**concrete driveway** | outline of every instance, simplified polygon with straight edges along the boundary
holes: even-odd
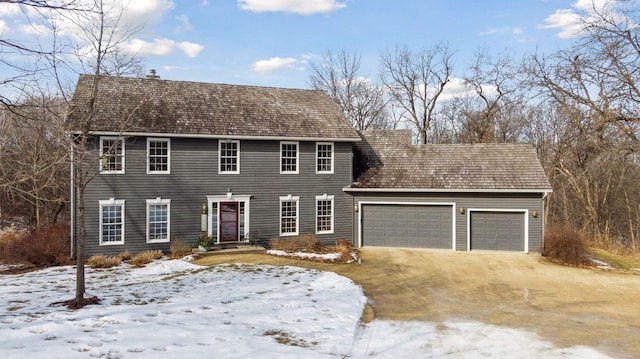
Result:
[[[370,299],[375,317],[383,319],[439,322],[447,320],[472,320],[503,326],[529,330],[560,347],[579,345],[590,346],[615,357],[628,358],[640,357],[640,274],[618,273],[578,268],[569,268],[546,262],[539,254],[530,254],[499,252],[456,252],[441,250],[421,250],[374,248],[363,248],[361,252],[362,263],[358,264],[342,265],[315,263],[277,258],[260,254],[210,256],[199,264],[243,262],[301,266],[333,271],[350,278],[361,285]]]

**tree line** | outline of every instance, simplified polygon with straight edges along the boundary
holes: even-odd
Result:
[[[327,91],[357,130],[407,128],[413,129],[416,143],[490,143],[527,142],[534,146],[554,190],[546,199],[546,223],[575,227],[600,244],[638,250],[640,207],[640,159],[639,151],[640,90],[637,85],[640,78],[640,17],[634,1],[594,2],[589,16],[583,16],[578,37],[569,47],[547,54],[534,53],[516,59],[506,50],[497,54],[486,48],[478,48],[468,66],[461,68],[454,67],[456,52],[444,41],[417,50],[400,45],[381,50],[378,74],[362,74],[360,55],[346,50],[329,50],[311,66],[310,87]],[[119,48],[137,29],[126,28],[119,22],[123,9],[106,8],[102,1],[76,1],[14,0],[13,5],[30,7],[45,12],[54,11],[76,26],[84,43],[69,43],[54,35],[49,49],[31,48],[24,44],[0,39],[0,65],[13,71],[0,81],[1,93],[18,92],[17,100],[0,94],[0,217],[15,214],[26,215],[38,226],[65,220],[70,193],[69,186],[70,147],[81,157],[85,144],[81,135],[70,141],[64,127],[70,91],[69,83],[61,74],[66,72],[142,76],[142,63],[138,56],[126,56]],[[54,92],[37,85],[41,78],[47,78],[59,85]],[[18,65],[12,60],[16,55],[36,59],[31,66]],[[87,168],[79,183],[90,181],[92,172]],[[91,124],[92,112],[82,115],[86,124]],[[57,24],[47,21],[55,35]]]
[[[399,46],[382,51],[377,76],[364,76],[360,70],[360,55],[346,50],[324,52],[321,60],[312,65],[311,86],[328,92],[341,107],[345,115],[357,130],[408,128],[413,130],[416,143],[492,143],[527,142],[534,146],[553,187],[553,193],[546,198],[545,218],[550,225],[570,226],[584,233],[598,245],[639,250],[640,191],[638,187],[640,180],[639,128],[640,124],[640,16],[636,1],[594,2],[588,14],[582,16],[577,39],[568,47],[549,54],[530,54],[516,60],[507,52],[494,54],[487,48],[479,48],[466,68],[454,69],[455,52],[444,41],[418,50]]]

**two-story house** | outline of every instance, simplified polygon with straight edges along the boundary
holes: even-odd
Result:
[[[68,119],[73,130],[90,126],[89,154],[84,158],[93,170],[85,192],[86,254],[113,254],[154,249],[168,250],[171,242],[180,239],[191,244],[204,231],[218,243],[312,234],[329,244],[344,238],[359,246],[425,247],[458,250],[489,250],[540,251],[543,245],[543,197],[552,190],[531,145],[412,145],[410,131],[378,131],[358,133],[350,125],[335,102],[322,91],[171,81],[149,78],[100,77],[90,123],[86,122],[94,82],[92,76],[84,75],[79,78]],[[75,198],[72,202],[72,221],[77,218]],[[73,223],[72,244],[78,230]]]
[[[99,81],[95,112],[91,122],[91,155],[86,160],[95,164],[95,173],[85,192],[87,237],[86,253],[116,254],[126,250],[134,252],[150,249],[168,250],[171,241],[179,239],[192,243],[204,229],[218,243],[243,241],[250,238],[267,238],[312,233],[330,244],[339,239],[352,237],[352,198],[341,189],[352,182],[352,146],[360,138],[332,99],[321,91],[302,90],[171,81],[149,78],[131,78],[103,76]],[[68,121],[79,126],[87,111],[93,83],[92,76],[82,75],[79,79],[73,98]],[[207,223],[202,223],[203,212]]]

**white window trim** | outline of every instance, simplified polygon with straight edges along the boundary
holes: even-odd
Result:
[[[170,232],[171,234],[170,228],[171,224],[170,217],[170,212],[171,214],[170,207],[171,199],[162,199],[158,197],[154,199],[146,199],[146,243],[165,243],[170,242]],[[158,240],[158,239],[151,240],[149,237],[150,232],[149,223],[150,218],[149,217],[149,209],[150,205],[158,205],[158,204],[167,206],[167,238]]]
[[[295,141],[281,141],[279,146],[280,156],[279,167],[280,165],[280,174],[299,174],[300,163],[299,159],[300,155],[300,147],[299,142]],[[283,162],[282,164],[283,157],[282,155],[283,151],[282,146],[286,144],[288,145],[293,144],[297,145],[296,146],[296,156],[295,158],[296,162],[295,171],[283,171]]]
[[[216,243],[219,243],[219,229],[218,232],[218,236],[213,237],[213,230],[211,226],[214,214],[217,219],[216,223],[220,226],[220,202],[244,202],[245,218],[244,224],[245,232],[245,238],[239,238],[239,240],[248,240],[250,235],[250,203],[251,195],[237,195],[231,194],[231,196],[223,195],[207,195],[208,212],[207,215],[207,233],[214,239]],[[217,209],[216,214],[211,210],[213,202],[217,204]]]
[[[147,174],[170,174],[171,154],[171,142],[169,138],[155,138],[147,137]],[[167,171],[155,171],[150,170],[150,142],[167,142]]]
[[[99,169],[101,174],[125,174],[125,143],[124,138],[120,137],[112,136],[101,136],[99,139],[100,143],[99,164],[100,168]],[[120,141],[122,155],[121,160],[121,164],[122,170],[105,170],[103,166],[104,151],[103,142],[105,140],[115,140]]]
[[[316,234],[333,234],[334,232],[335,205],[334,195],[322,194],[324,195],[319,195],[315,197],[316,201],[315,206],[315,213],[316,222],[315,226]],[[331,230],[327,231],[318,231],[318,201],[327,201],[331,202]]]
[[[240,174],[240,150],[240,141],[238,140],[219,140],[218,143],[218,174]],[[221,151],[222,143],[236,143],[237,145],[237,159],[236,157],[237,162],[236,171],[223,171],[221,167]]]
[[[334,162],[335,146],[333,142],[317,142],[316,145],[316,173],[319,174],[333,174],[335,166]],[[318,168],[318,162],[319,158],[318,153],[318,149],[320,145],[330,145],[331,147],[331,170],[329,171],[319,171]]]
[[[280,196],[279,207],[279,215],[278,217],[279,221],[278,223],[280,236],[295,236],[299,234],[300,216],[299,206],[299,202],[300,197],[298,196],[286,195],[288,196]],[[296,203],[296,229],[294,233],[282,233],[282,205],[284,201],[288,202],[292,201]]]
[[[99,200],[99,245],[123,245],[125,241],[125,200],[116,200],[111,198],[108,200]],[[122,207],[122,221],[121,236],[121,240],[116,242],[103,242],[103,206],[106,206],[117,205]]]

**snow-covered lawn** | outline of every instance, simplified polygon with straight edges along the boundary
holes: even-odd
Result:
[[[361,288],[350,280],[332,273],[293,267],[280,267],[261,265],[225,265],[206,269],[181,260],[160,260],[138,270],[124,265],[114,269],[102,270],[87,269],[87,295],[97,295],[102,303],[75,311],[50,303],[72,298],[75,279],[74,267],[57,267],[24,274],[0,276],[0,358],[7,358],[149,358],[166,357],[193,358],[377,358],[430,357],[443,358],[510,357],[607,358],[600,353],[586,346],[560,349],[528,332],[471,322],[400,322],[377,320],[363,326],[359,321],[366,299]]]

